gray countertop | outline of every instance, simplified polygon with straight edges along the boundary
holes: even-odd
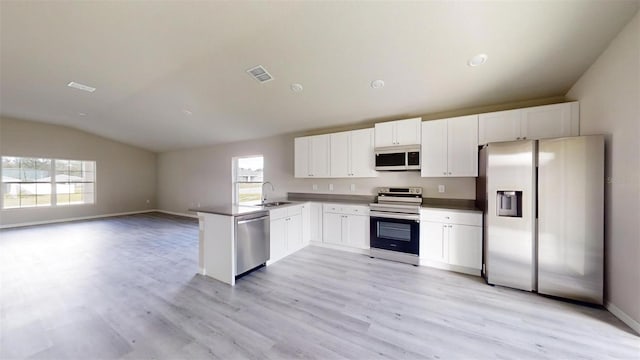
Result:
[[[250,214],[256,214],[262,212],[267,212],[269,209],[259,206],[244,206],[228,204],[227,205],[209,206],[197,208],[193,208],[189,209],[189,211],[206,213],[229,216],[238,216]]]
[[[316,194],[310,194],[309,198],[305,198],[302,194],[299,193],[294,196],[289,196],[288,204],[273,207],[253,206],[227,204],[188,209],[189,211],[215,214],[229,216],[239,216],[251,214],[255,214],[273,209],[296,205],[305,202],[330,203],[358,205],[363,205],[367,206],[375,200],[368,196],[346,196],[343,198],[333,195],[330,197],[323,197]],[[458,210],[481,212],[483,211],[477,208],[474,200],[444,199],[423,198],[422,208],[426,208]]]
[[[452,204],[448,205],[444,204],[435,204],[423,203],[421,208],[430,208],[448,210],[462,210],[467,211],[482,212],[482,210],[477,208],[475,205],[468,205]]]
[[[227,204],[212,206],[208,206],[197,208],[190,208],[189,211],[206,213],[229,216],[239,216],[251,214],[256,214],[261,212],[265,213],[272,209],[276,209],[300,204],[303,203],[299,201],[285,200],[289,203],[281,205],[269,207],[261,206],[241,205]],[[286,201],[284,200],[272,200],[275,201]]]

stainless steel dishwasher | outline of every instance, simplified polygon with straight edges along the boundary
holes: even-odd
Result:
[[[258,266],[265,264],[270,259],[270,218],[268,213],[262,213],[239,216],[235,217],[235,233],[236,255],[236,270],[235,275],[240,275]]]

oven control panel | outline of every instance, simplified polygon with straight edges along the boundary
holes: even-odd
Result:
[[[406,194],[413,195],[422,195],[422,187],[381,187],[377,189],[379,195],[408,195]]]

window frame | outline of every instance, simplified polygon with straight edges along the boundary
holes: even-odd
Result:
[[[0,210],[12,210],[42,208],[50,208],[74,206],[89,205],[96,205],[97,201],[97,160],[59,159],[37,156],[27,156],[1,155],[0,159],[4,163],[4,158],[14,158],[22,162],[22,159],[26,159],[40,161],[44,160],[49,162],[49,181],[38,181],[35,179],[32,181],[0,181]],[[93,180],[91,181],[69,181],[57,181],[57,172],[56,161],[74,161],[81,162],[82,175],[85,176],[85,163],[92,163],[93,172]],[[58,201],[58,195],[63,193],[58,193],[58,184],[92,184],[93,188],[91,202],[71,202],[60,204]],[[28,206],[22,206],[21,184],[35,184],[36,188],[36,204]],[[20,188],[18,193],[19,205],[14,207],[6,207],[5,200],[5,189],[7,184],[17,184]],[[46,184],[50,186],[49,194],[50,198],[48,205],[37,205],[37,184]],[[4,165],[0,166],[0,177],[4,177]],[[38,171],[36,166],[33,170]],[[21,164],[18,168],[21,169]],[[84,191],[83,194],[88,194]]]
[[[264,162],[265,157],[261,154],[254,155],[250,155],[236,156],[232,158],[232,200],[231,198],[233,204],[241,206],[246,206],[257,205],[258,203],[254,204],[248,203],[241,203],[239,198],[240,192],[240,184],[263,184],[265,175]],[[262,171],[263,171],[262,175],[263,181],[239,181],[238,178],[239,162],[241,159],[252,158],[256,158],[261,157],[263,162]],[[259,202],[263,202],[262,186],[260,189]]]

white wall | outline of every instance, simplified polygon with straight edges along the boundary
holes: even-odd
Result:
[[[293,177],[294,169],[294,136],[284,135],[269,138],[186,150],[161,153],[158,159],[158,206],[163,210],[184,213],[189,207],[195,207],[199,202],[202,206],[229,203],[232,199],[232,157],[260,154],[264,155],[265,181],[271,181],[275,187],[273,195],[268,187],[269,198],[285,197],[287,192],[313,192],[313,184],[318,184],[318,193],[373,195],[377,186],[422,186],[425,192],[424,197],[440,197],[464,199],[475,199],[475,178],[453,178],[433,179],[421,178],[419,172],[381,172],[379,178],[351,179],[297,179]],[[438,184],[445,184],[446,192],[442,194],[437,192]],[[350,184],[356,184],[356,192],[350,192]],[[329,184],[334,184],[334,191],[330,192],[328,188]]]
[[[0,226],[111,214],[145,210],[155,208],[157,155],[152,152],[117,142],[67,127],[6,118],[0,118],[0,156],[14,156],[56,158],[86,160],[95,160],[97,168],[96,189],[96,204],[89,204],[55,207],[28,208],[0,210]]]
[[[580,101],[581,115],[581,134],[606,134],[606,175],[611,181],[605,187],[605,299],[614,305],[636,321],[640,323],[640,14],[636,14],[632,20],[611,43],[608,48],[568,92],[567,98]]]

